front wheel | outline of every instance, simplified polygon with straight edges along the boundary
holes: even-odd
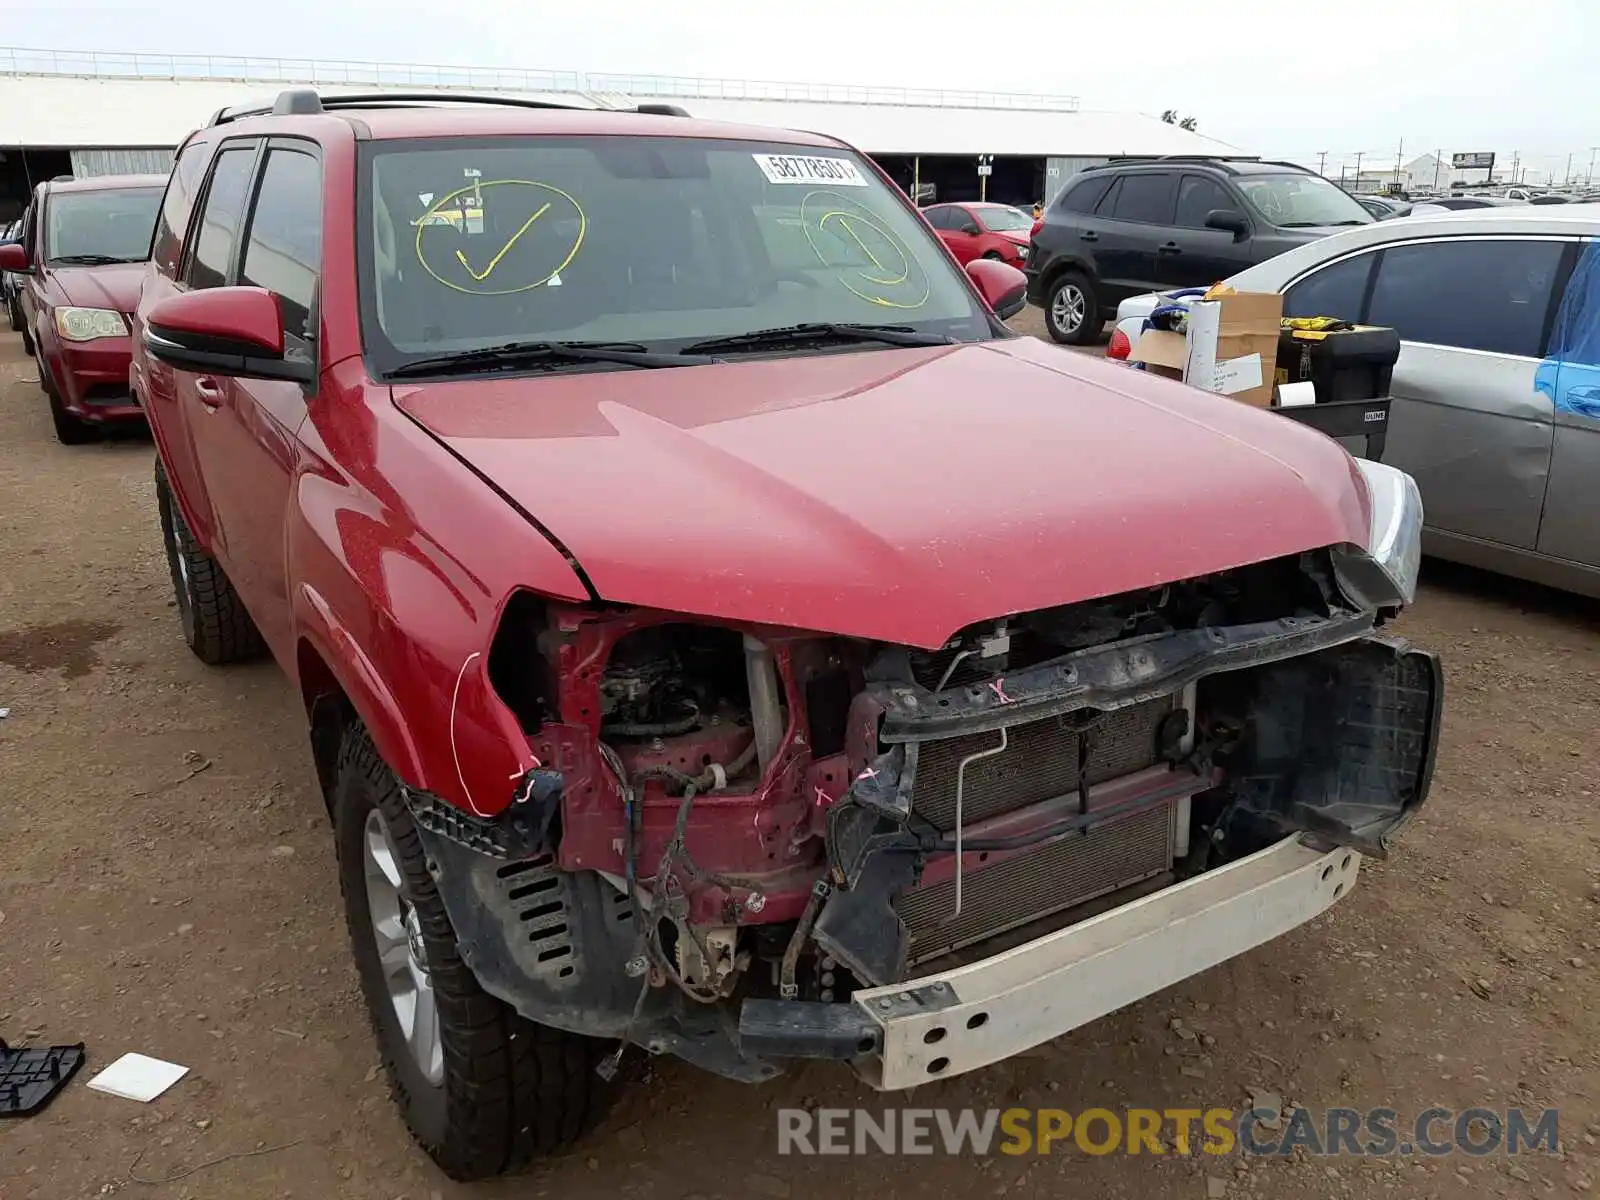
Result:
[[[66,411],[57,391],[51,382],[47,364],[41,360],[38,365],[41,387],[46,397],[56,438],[61,444],[74,446],[96,441],[97,433],[94,427]]]
[[[1053,340],[1061,344],[1082,345],[1092,342],[1098,334],[1102,323],[1099,316],[1098,298],[1092,284],[1084,275],[1074,272],[1062,276],[1051,285],[1046,299],[1045,314],[1047,331]]]
[[[358,722],[342,738],[331,799],[341,888],[356,967],[392,1093],[413,1136],[447,1175],[462,1182],[499,1175],[571,1144],[600,1119],[610,1094],[595,1070],[605,1048],[600,1041],[533,1024],[484,991],[463,960],[451,923],[426,864],[426,855],[398,784]]]

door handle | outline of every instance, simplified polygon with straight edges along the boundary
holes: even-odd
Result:
[[[1157,254],[1177,255],[1182,253],[1182,249],[1176,242],[1168,242],[1158,247]]]
[[[1099,240],[1099,235],[1091,231],[1080,233],[1080,239],[1087,242],[1095,242]]]
[[[208,376],[200,376],[195,381],[195,390],[200,403],[209,411],[214,411],[222,405],[224,400],[224,392],[221,383],[217,380]]]

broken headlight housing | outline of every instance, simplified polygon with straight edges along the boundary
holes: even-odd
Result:
[[[1347,546],[1335,551],[1334,562],[1345,591],[1379,609],[1398,608],[1410,604],[1415,598],[1420,566],[1423,505],[1417,485],[1409,475],[1393,467],[1363,459],[1354,460],[1366,481],[1370,504],[1370,526],[1366,548]]]

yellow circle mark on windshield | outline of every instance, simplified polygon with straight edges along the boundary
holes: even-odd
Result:
[[[852,267],[864,286],[841,277],[839,283],[858,297],[877,306],[911,310],[925,304],[932,289],[924,272],[902,240],[862,205],[834,191],[812,191],[801,202],[801,225],[810,246],[824,266],[834,268]],[[847,256],[859,252],[870,265],[870,270],[857,263],[838,261],[843,255],[836,249],[833,261],[820,242],[823,236],[837,242]]]
[[[415,254],[423,268],[443,286],[468,295],[508,295],[528,291],[555,281],[577,256],[587,232],[587,215],[574,197],[553,185],[537,181],[506,179],[474,182],[436,199],[416,222]],[[515,227],[507,238],[488,233],[484,192],[498,188],[496,208],[510,211]],[[501,270],[514,263],[522,269],[489,281]],[[513,200],[523,202],[528,215],[522,219]],[[499,285],[518,274],[522,276],[509,286]],[[540,238],[541,223],[550,233]],[[483,253],[474,244],[482,242]]]

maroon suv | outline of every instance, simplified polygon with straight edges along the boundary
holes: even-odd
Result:
[[[727,1078],[758,1083],[808,1058],[851,1064],[871,1087],[895,1091],[991,1065],[1296,927],[1350,893],[1363,855],[1381,855],[1426,797],[1442,689],[1437,660],[1376,633],[1414,595],[1423,511],[1410,478],[1279,416],[1011,333],[999,318],[1021,307],[1023,275],[999,261],[958,265],[891,182],[853,147],[817,134],[697,121],[669,111],[573,111],[501,98],[335,97],[295,89],[267,109],[223,113],[180,148],[139,302],[134,380],[158,444],[156,500],[185,640],[209,664],[271,653],[294,682],[327,806],[355,962],[393,1091],[417,1139],[452,1176],[481,1178],[568,1143],[595,1118],[624,1046],[677,1056]]]
[[[76,444],[92,439],[98,427],[142,417],[129,389],[130,342],[128,318],[134,310],[166,177],[157,174],[57,180],[38,184],[19,245],[0,247],[0,266],[22,277],[19,297],[25,348],[38,359],[40,385],[47,396],[57,438],[63,443]]]

